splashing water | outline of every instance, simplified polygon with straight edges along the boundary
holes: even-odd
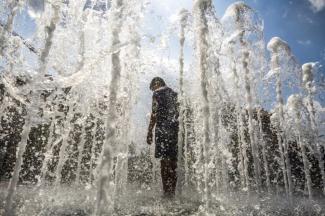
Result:
[[[194,0],[191,13],[179,3],[179,11],[167,21],[160,14],[164,3],[134,0],[89,0],[80,2],[68,1],[30,1],[1,2],[7,12],[1,10],[0,41],[0,109],[1,113],[0,144],[0,214],[9,215],[244,215],[325,215],[325,176],[324,163],[325,139],[321,121],[325,111],[315,99],[315,94],[321,94],[321,88],[316,85],[313,74],[317,72],[315,64],[309,63],[299,66],[287,42],[275,36],[265,47],[263,22],[256,11],[241,1],[230,5],[221,20],[217,16],[211,0]],[[159,167],[152,154],[153,149],[144,144],[147,125],[146,112],[150,112],[151,98],[148,86],[151,78],[157,75],[163,77],[172,88],[179,90],[180,117],[177,194],[174,200],[162,199]],[[32,36],[20,35],[14,25],[15,19],[25,13],[33,27]]]

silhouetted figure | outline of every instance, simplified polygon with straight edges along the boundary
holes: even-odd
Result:
[[[178,110],[177,93],[172,90],[171,88],[167,87],[163,79],[159,77],[156,77],[151,81],[150,88],[153,92],[152,106],[152,110],[148,132],[147,139],[147,143],[150,145],[153,141],[153,130],[155,127],[155,158],[161,159],[161,174],[163,186],[164,196],[167,197],[174,197],[177,179],[177,175],[176,171],[177,167],[177,161],[178,147],[177,149],[179,124],[178,119],[179,112]]]

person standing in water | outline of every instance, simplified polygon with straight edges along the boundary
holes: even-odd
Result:
[[[155,127],[155,158],[161,159],[161,173],[164,195],[164,197],[171,198],[175,197],[175,191],[177,180],[177,162],[178,148],[177,144],[178,142],[179,120],[178,122],[179,111],[177,95],[171,88],[167,87],[163,79],[159,77],[154,77],[150,84],[150,90],[153,91],[152,104],[152,111],[148,131],[147,142],[150,146],[153,142],[153,130]]]

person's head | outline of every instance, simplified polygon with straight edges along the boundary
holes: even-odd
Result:
[[[165,82],[162,78],[158,77],[154,77],[151,82],[150,85],[150,90],[153,91],[157,90],[159,88],[166,86]]]

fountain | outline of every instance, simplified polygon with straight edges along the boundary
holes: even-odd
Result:
[[[301,66],[296,60],[288,43],[276,36],[265,46],[263,21],[254,9],[242,2],[237,2],[229,6],[223,17],[219,19],[211,0],[194,0],[192,11],[180,8],[175,19],[166,21],[160,17],[154,2],[134,0],[86,0],[79,4],[73,1],[50,0],[45,2],[36,0],[22,1],[12,0],[0,3],[6,10],[1,10],[0,44],[0,215],[238,215],[323,215],[325,211],[324,129],[321,121],[325,113],[324,109],[316,99],[316,95],[322,93],[313,76],[317,71],[316,63],[307,63]],[[147,123],[146,112],[150,112],[150,93],[147,89],[151,78],[157,75],[166,78],[167,84],[179,91],[180,117],[177,194],[174,200],[161,199],[159,167],[152,155],[153,148],[144,144]],[[15,20],[22,14],[29,17],[33,35],[28,39],[16,29]],[[158,21],[162,26],[147,27]]]

